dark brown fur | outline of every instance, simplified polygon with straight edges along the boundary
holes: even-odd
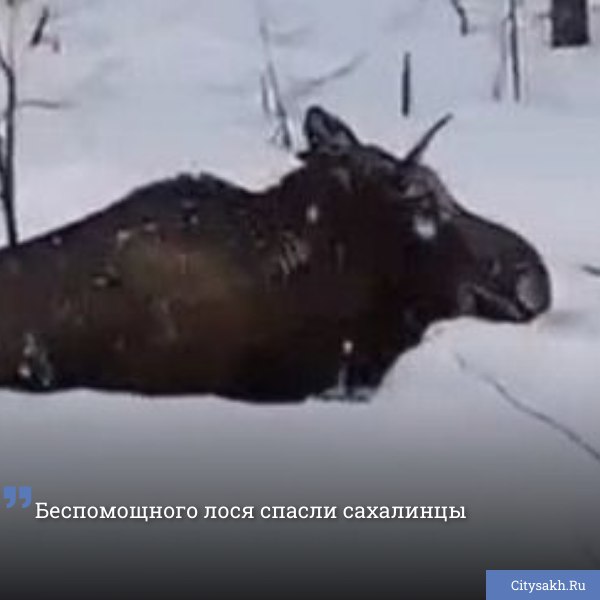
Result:
[[[0,255],[0,385],[37,391],[82,387],[170,395],[210,393],[256,401],[298,400],[341,383],[350,392],[355,386],[376,385],[398,355],[419,340],[431,321],[476,311],[483,271],[467,234],[446,215],[426,213],[436,227],[435,240],[422,240],[414,226],[415,214],[423,213],[425,200],[402,196],[411,165],[399,161],[394,179],[387,180],[396,159],[346,138],[327,134],[350,134],[341,123],[320,109],[312,109],[306,119],[310,147],[304,165],[269,190],[255,194],[208,176],[184,176],[144,187],[102,212]]]

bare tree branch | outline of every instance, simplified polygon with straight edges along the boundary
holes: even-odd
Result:
[[[40,99],[33,99],[18,100],[14,108],[15,111],[20,111],[26,109],[30,109],[48,111],[56,111],[65,109],[71,106],[68,102],[60,100]],[[0,115],[0,124],[6,122],[11,112],[6,108]]]
[[[5,76],[8,76],[10,71],[12,71],[12,67],[9,63],[4,51],[0,43],[0,68]]]
[[[500,47],[500,63],[492,88],[492,96],[494,100],[501,100],[508,76],[512,86],[513,97],[516,102],[520,102],[523,96],[522,57],[519,30],[519,12],[518,0],[508,0],[508,10],[506,15],[500,23],[499,41]]]
[[[19,53],[46,43],[53,46],[53,41],[45,37],[51,15],[47,5],[42,6],[40,14],[35,22],[31,36],[26,44],[17,48],[17,29],[19,25],[21,1],[13,0],[4,0],[9,11],[6,32],[6,43],[4,48],[0,42],[0,74],[4,80],[5,99],[0,114],[0,124],[2,128],[0,136],[0,200],[4,213],[8,246],[16,246],[18,242],[18,234],[16,208],[16,156],[17,134],[17,114],[21,109],[32,108],[47,110],[55,110],[64,107],[63,102],[34,98],[19,100],[19,82],[17,68]]]
[[[15,16],[13,11],[10,16],[6,51],[0,49],[0,69],[4,77],[6,91],[4,129],[0,144],[0,195],[5,217],[6,234],[9,246],[15,246],[18,241],[15,207],[15,147],[16,133],[15,116],[17,101],[17,80],[14,65],[14,20]]]
[[[401,112],[404,117],[409,117],[412,111],[413,99],[413,88],[412,65],[412,54],[409,52],[405,52],[403,58],[401,81]]]
[[[50,18],[50,13],[49,6],[43,6],[39,16],[34,26],[32,34],[28,45],[32,48],[39,46],[44,42],[47,28]]]
[[[261,96],[268,98],[271,94],[273,102],[273,111],[276,122],[276,129],[273,136],[273,140],[280,143],[283,148],[289,151],[293,149],[293,141],[288,112],[281,92],[281,88],[272,50],[272,40],[267,17],[264,7],[257,5],[259,25],[259,35],[262,42],[265,65],[264,79],[261,84],[266,86],[267,94],[261,89]]]
[[[468,14],[464,6],[460,0],[450,0],[450,3],[459,18],[460,30],[461,35],[465,36],[469,34],[471,30],[471,28]]]
[[[7,97],[5,131],[3,149],[4,159],[3,163],[4,167],[2,174],[2,197],[4,205],[6,221],[7,235],[9,246],[16,246],[18,242],[18,238],[15,208],[15,191],[16,183],[15,176],[16,132],[17,90],[17,81],[15,72],[11,67],[6,73]]]
[[[582,271],[588,275],[595,277],[600,277],[600,267],[598,266],[593,265],[589,264],[585,264],[581,266]]]
[[[499,55],[500,58],[497,72],[492,85],[492,97],[495,101],[499,101],[502,99],[506,81],[506,70],[508,62],[508,46],[506,38],[506,31],[507,19],[506,17],[500,22],[499,29],[499,46],[500,50]]]
[[[516,102],[520,102],[522,94],[521,60],[519,30],[518,11],[517,0],[509,0],[508,27],[509,25],[509,43],[511,63],[511,70],[513,86],[513,94]]]
[[[17,105],[17,109],[29,109],[29,108],[53,111],[56,110],[61,110],[72,106],[67,101],[61,100],[37,99],[32,98],[30,99],[24,99],[19,101]]]

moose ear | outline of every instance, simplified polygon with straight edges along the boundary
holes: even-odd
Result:
[[[339,154],[361,144],[358,139],[349,127],[338,118],[318,106],[314,106],[309,108],[306,114],[304,124],[304,132],[308,145],[308,153]]]
[[[438,132],[446,126],[453,118],[453,114],[447,114],[433,125],[420,139],[406,156],[404,160],[406,163],[413,164],[420,163],[426,150]]]

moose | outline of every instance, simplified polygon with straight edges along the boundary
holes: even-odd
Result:
[[[271,187],[260,192],[250,191],[207,174],[180,176],[146,185],[104,210],[0,254],[0,386],[33,392],[48,392],[76,388],[131,392],[147,396],[209,394],[252,402],[294,402],[313,396],[363,397],[362,391],[375,388],[401,353],[418,344],[431,322],[467,315],[497,321],[528,322],[551,307],[551,286],[548,271],[537,251],[518,234],[466,211],[452,196],[436,173],[421,162],[426,148],[450,117],[437,122],[404,158],[398,158],[376,146],[363,143],[343,120],[315,105],[306,111],[304,128],[308,148],[299,155],[300,165]]]

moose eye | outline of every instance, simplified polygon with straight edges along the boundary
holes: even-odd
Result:
[[[415,182],[409,182],[404,189],[403,194],[407,199],[421,199],[424,195],[424,191],[421,185]]]
[[[400,177],[395,179],[394,185],[397,192],[399,193],[403,200],[417,200],[422,198],[427,195],[423,185],[421,183],[405,177]]]
[[[495,258],[490,260],[488,265],[488,269],[490,276],[494,277],[498,277],[501,275],[502,271],[502,266],[501,261]]]

